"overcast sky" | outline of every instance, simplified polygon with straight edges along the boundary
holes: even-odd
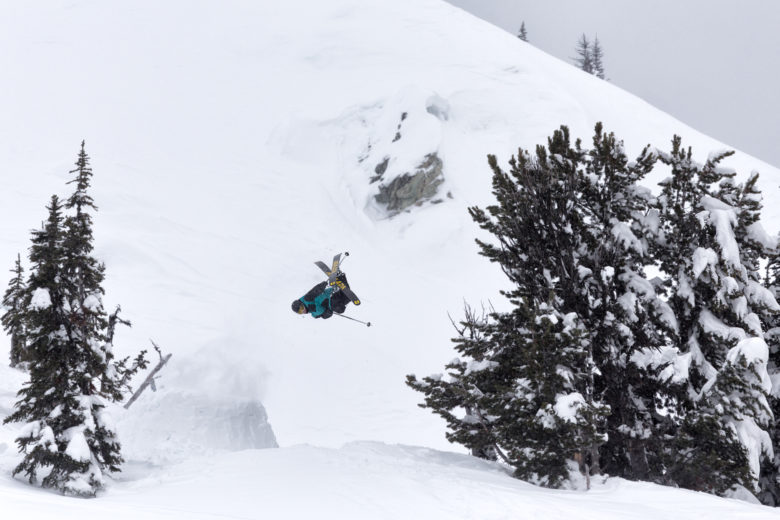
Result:
[[[585,32],[591,39],[597,34],[605,54],[604,64],[607,76],[613,83],[637,95],[695,128],[734,147],[780,167],[780,0],[449,0],[447,1],[515,34],[525,20],[529,42],[548,53],[571,62],[577,38]]]

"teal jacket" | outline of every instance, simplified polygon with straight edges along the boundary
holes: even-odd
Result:
[[[342,292],[336,290],[333,286],[329,286],[327,282],[321,282],[314,287],[302,297],[298,300],[304,304],[306,311],[314,317],[326,319],[332,316],[333,312],[343,313],[350,299]]]
[[[325,287],[323,291],[321,286],[327,286],[326,281],[316,286],[303,297],[301,299],[311,315],[316,318],[321,316],[327,311],[331,309],[331,299],[334,289],[333,287],[329,286]],[[315,295],[311,293],[315,291]]]

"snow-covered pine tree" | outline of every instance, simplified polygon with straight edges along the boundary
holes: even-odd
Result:
[[[580,324],[576,313],[562,310],[576,308],[581,243],[578,231],[582,225],[575,207],[578,185],[577,166],[584,156],[583,150],[570,148],[568,129],[562,127],[548,142],[549,150],[539,145],[534,158],[522,150],[510,160],[510,172],[502,171],[493,155],[488,158],[493,172],[493,191],[498,203],[483,209],[471,207],[470,212],[475,221],[494,237],[496,244],[478,240],[482,255],[499,264],[514,286],[503,294],[512,302],[512,310],[504,313],[492,312],[488,319],[476,323],[478,333],[466,341],[456,338],[456,348],[465,360],[457,359],[448,365],[450,379],[431,377],[419,382],[411,375],[409,385],[427,394],[425,405],[446,418],[453,431],[449,437],[459,442],[475,440],[481,429],[496,446],[495,452],[515,468],[516,476],[550,486],[558,486],[568,477],[572,462],[579,462],[581,470],[587,474],[599,463],[591,456],[605,440],[603,429],[607,408],[593,398],[594,364],[588,345],[588,334]],[[452,420],[453,412],[459,407],[468,411],[465,417]]]
[[[608,407],[595,400],[591,389],[593,366],[587,333],[578,321],[575,313],[562,314],[551,305],[541,304],[534,308],[527,305],[517,307],[516,311],[505,317],[502,329],[506,331],[515,326],[517,318],[525,318],[524,326],[514,331],[514,341],[497,344],[519,356],[516,363],[517,375],[509,388],[515,395],[508,395],[503,404],[503,419],[500,430],[502,443],[514,464],[517,477],[551,487],[558,487],[569,478],[571,470],[575,467],[585,476],[589,486],[590,475],[599,472],[599,459],[592,457],[606,440],[605,427]]]
[[[30,360],[27,350],[26,337],[25,309],[24,304],[27,292],[27,286],[23,276],[24,272],[19,254],[11,271],[14,275],[10,280],[2,302],[5,312],[2,317],[2,324],[5,331],[10,337],[11,341],[10,358],[10,366],[15,367]]]
[[[745,183],[736,187],[736,200],[732,199],[733,183],[729,176],[723,179],[713,197],[729,205],[725,209],[719,206],[708,209],[714,225],[721,256],[725,258],[724,252],[735,245],[739,255],[738,262],[728,261],[731,270],[727,272],[738,286],[724,289],[726,303],[716,315],[727,325],[745,330],[744,336],[727,353],[725,365],[721,369],[713,390],[722,393],[727,420],[736,430],[748,454],[752,486],[747,486],[754,491],[759,489],[761,459],[773,452],[770,434],[773,419],[768,399],[772,390],[769,360],[769,346],[766,341],[765,326],[777,317],[780,307],[773,294],[764,287],[760,272],[760,264],[775,246],[774,241],[768,237],[760,223],[761,194],[757,187],[758,176],[754,171]],[[726,278],[726,285],[734,283]],[[728,236],[729,229],[734,237]],[[705,208],[709,205],[705,198]]]
[[[597,374],[594,378],[596,398],[610,408],[607,424],[608,440],[597,455],[607,473],[628,478],[659,481],[663,480],[664,466],[660,456],[663,432],[669,428],[668,419],[658,409],[667,406],[670,399],[668,377],[660,377],[667,365],[659,361],[661,350],[669,344],[669,339],[676,331],[676,323],[671,308],[661,300],[645,276],[646,267],[652,264],[647,238],[657,223],[657,212],[649,209],[650,191],[637,185],[653,168],[657,157],[646,147],[635,161],[630,161],[613,133],[605,134],[600,123],[595,128],[592,148],[587,154],[581,174],[581,195],[578,199],[584,225],[581,234],[585,247],[581,256],[580,283],[577,312],[588,334]]]
[[[734,228],[735,238],[739,246],[741,261],[747,272],[749,279],[760,283],[764,283],[764,278],[761,274],[761,266],[762,260],[768,260],[777,247],[777,238],[769,235],[761,225],[762,195],[757,185],[759,174],[753,171],[745,183],[738,186],[735,197],[726,195],[726,184],[722,183],[723,187],[717,197],[733,206],[736,211],[737,222]],[[765,302],[766,307],[775,307],[773,302]],[[770,311],[770,315],[775,315],[778,310]]]
[[[588,73],[592,74],[594,73],[593,54],[591,43],[587,38],[587,36],[583,33],[576,45],[576,51],[577,55],[574,59],[575,64],[582,70]]]
[[[768,373],[773,382],[772,391],[768,397],[769,407],[773,414],[768,427],[772,450],[767,447],[761,457],[758,496],[762,503],[772,506],[780,506],[780,422],[780,358],[780,307],[777,303],[778,291],[778,240],[765,231],[760,221],[760,215],[762,207],[762,195],[757,186],[758,172],[752,172],[747,181],[735,188],[725,185],[721,187],[719,198],[732,205],[736,211],[737,221],[734,231],[735,239],[739,247],[741,261],[747,272],[748,281],[745,296],[751,307],[759,316],[764,333],[764,338],[769,350]],[[766,275],[761,277],[760,270],[764,263],[767,267]]]
[[[592,73],[601,79],[606,79],[603,61],[604,54],[598,38],[598,36],[596,36],[593,43],[591,52],[592,58]]]
[[[527,32],[524,20],[521,24],[518,34],[518,38],[525,42],[528,42],[528,37]]]
[[[713,153],[704,166],[693,161],[691,149],[683,150],[680,137],[675,136],[671,154],[661,154],[661,160],[672,167],[672,177],[662,183],[662,193],[658,200],[661,226],[658,255],[670,304],[678,320],[677,347],[690,361],[686,392],[679,396],[681,420],[673,443],[667,477],[679,486],[722,494],[737,484],[755,491],[758,477],[761,447],[770,445],[766,429],[770,415],[766,398],[771,386],[767,372],[767,350],[760,321],[748,296],[752,287],[735,238],[736,209],[720,198],[732,201],[735,194],[730,178],[736,174],[720,167],[719,163],[733,152]],[[723,181],[719,190],[712,186]]]
[[[761,319],[765,339],[770,346],[776,344],[780,339],[769,333],[780,318],[780,307],[777,300],[777,293],[766,287],[769,281],[762,273],[762,264],[774,270],[773,260],[778,250],[778,239],[768,234],[761,223],[762,195],[757,183],[759,177],[757,172],[752,172],[747,181],[736,188],[735,197],[723,196],[727,191],[723,181],[717,197],[734,207],[736,214],[736,223],[734,227],[734,238],[739,248],[740,260],[745,271],[746,283],[745,296],[751,308]]]
[[[24,472],[31,483],[40,480],[44,486],[68,491],[68,476],[72,473],[85,473],[90,465],[80,460],[78,440],[71,449],[69,432],[74,423],[73,410],[79,407],[77,396],[71,387],[69,366],[77,361],[77,354],[69,348],[67,337],[67,321],[63,307],[59,283],[63,255],[62,244],[62,208],[57,197],[53,196],[48,207],[48,218],[42,230],[33,231],[30,252],[31,270],[26,301],[28,329],[28,348],[32,357],[29,380],[19,392],[14,412],[4,422],[27,422],[17,440],[20,450],[26,454],[23,460],[14,470],[14,475]]]
[[[107,326],[107,317],[102,305],[102,296],[104,292],[101,285],[105,277],[103,265],[92,256],[93,246],[92,219],[90,212],[97,210],[93,200],[88,191],[93,173],[89,164],[89,159],[85,151],[85,143],[82,142],[75,169],[70,171],[75,177],[67,184],[75,184],[75,190],[65,203],[65,208],[71,212],[64,220],[65,233],[64,238],[63,283],[68,307],[72,316],[74,337],[79,341],[89,342],[94,337],[93,344],[83,346],[91,349],[104,340],[102,335]]]
[[[73,180],[77,187],[65,205],[72,213],[63,221],[58,198],[52,197],[49,220],[43,231],[34,234],[30,257],[33,266],[28,289],[29,342],[33,357],[29,381],[19,393],[21,398],[14,412],[5,421],[28,422],[17,442],[26,456],[13,473],[25,473],[31,483],[40,480],[43,487],[50,487],[67,494],[89,497],[94,495],[104,486],[104,473],[117,471],[122,460],[113,424],[105,409],[107,401],[121,400],[123,386],[134,372],[146,365],[142,352],[130,368],[126,360],[115,362],[107,332],[109,322],[102,304],[104,268],[92,255],[92,222],[88,211],[96,208],[87,192],[92,174],[82,142]]]
[[[605,440],[604,431],[608,409],[595,394],[596,368],[590,330],[583,321],[581,279],[583,271],[583,231],[586,225],[579,205],[581,185],[580,166],[587,156],[578,140],[572,148],[567,127],[561,127],[548,141],[547,148],[538,145],[534,159],[521,151],[510,163],[510,172],[504,172],[492,156],[489,161],[493,174],[493,186],[498,205],[488,207],[486,212],[478,208],[469,209],[474,220],[497,239],[497,245],[478,240],[482,255],[499,264],[516,287],[506,293],[516,310],[504,317],[496,316],[497,328],[493,341],[501,348],[511,347],[504,338],[519,338],[516,348],[522,351],[521,366],[526,375],[516,379],[512,393],[518,398],[509,409],[525,411],[525,415],[513,419],[503,441],[516,457],[531,453],[524,465],[541,478],[546,478],[534,468],[557,468],[572,456],[586,475],[599,472],[598,449]],[[539,435],[524,437],[523,429],[519,424]],[[556,454],[557,466],[551,465],[550,454]]]
[[[65,208],[71,212],[65,220],[64,253],[62,285],[70,325],[69,335],[72,347],[81,352],[80,380],[79,384],[83,397],[84,436],[90,450],[95,473],[105,471],[116,472],[121,464],[120,446],[111,422],[104,419],[105,400],[118,401],[123,398],[119,384],[120,378],[114,373],[112,345],[108,344],[106,334],[108,318],[102,304],[104,272],[104,266],[92,255],[93,247],[92,218],[89,212],[98,210],[88,192],[92,175],[84,142],[82,142],[75,169],[69,172],[75,176],[68,184],[75,184],[75,190],[65,203]],[[99,388],[94,388],[93,379],[99,380]],[[101,479],[97,479],[94,490],[100,487]]]
[[[493,374],[471,370],[475,364],[485,363],[489,348],[486,342],[486,336],[489,320],[484,310],[479,317],[469,305],[465,305],[465,318],[459,325],[455,325],[458,335],[453,341],[458,352],[474,360],[470,363],[457,358],[446,365],[447,375],[446,379],[440,374],[425,377],[421,382],[415,375],[407,375],[407,385],[425,394],[425,402],[419,406],[430,409],[446,421],[448,429],[446,436],[449,441],[460,444],[468,448],[473,456],[489,460],[496,460],[501,452],[494,426],[495,418],[486,411],[487,402],[486,397],[492,393],[490,389],[495,386],[492,380]],[[464,415],[456,415],[455,410],[464,410]]]
[[[769,403],[773,416],[769,429],[769,433],[773,448],[773,453],[765,452],[761,462],[761,472],[759,482],[759,499],[764,504],[776,507],[780,506],[780,317],[776,314],[772,316],[764,316],[765,336],[769,349],[769,365],[768,370],[773,382],[773,388],[769,398]],[[765,285],[777,300],[780,296],[780,251],[776,246],[769,254],[769,259],[767,263]]]

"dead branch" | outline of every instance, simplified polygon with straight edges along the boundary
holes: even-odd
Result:
[[[171,352],[164,356],[156,343],[150,339],[150,341],[157,352],[160,359],[158,363],[133,395],[123,407],[127,410],[138,398],[145,389],[151,385],[153,389],[156,389],[154,383],[156,374],[162,369],[172,356]]]

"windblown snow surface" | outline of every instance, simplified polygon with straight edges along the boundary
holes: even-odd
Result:
[[[134,328],[118,332],[117,347],[124,355],[148,347],[150,337],[173,356],[154,393],[149,391],[128,411],[113,409],[128,462],[97,500],[75,500],[40,490],[9,476],[20,457],[13,441],[21,425],[0,426],[0,506],[3,518],[356,518],[531,518],[562,519],[771,518],[775,511],[752,504],[613,478],[588,492],[544,490],[510,478],[501,467],[472,458],[445,440],[443,422],[416,406],[421,398],[404,385],[404,375],[438,373],[454,355],[450,319],[461,317],[463,301],[505,305],[497,291],[507,286],[499,269],[478,256],[473,240],[478,233],[465,208],[491,203],[488,152],[506,162],[518,147],[533,147],[563,123],[587,143],[597,120],[621,137],[632,155],[648,144],[668,149],[672,134],[679,133],[703,162],[711,150],[727,148],[631,95],[551,57],[440,0],[134,1],[0,2],[0,259],[10,267],[46,214],[44,207],[52,193],[68,194],[67,175],[85,138],[94,170],[97,254],[107,265],[106,306],[120,305]],[[436,152],[445,166],[439,204],[428,204],[388,220],[375,203],[374,167],[388,156],[387,181]],[[343,266],[363,305],[348,308],[352,317],[373,322],[370,328],[344,319],[316,320],[291,313],[290,303],[323,278],[313,263],[346,249],[352,254]],[[774,202],[780,171],[740,152],[728,160],[743,180],[754,168],[762,173],[767,230],[776,233],[780,207]],[[25,374],[0,367],[0,416],[8,415]],[[651,184],[667,175],[660,168]]]

